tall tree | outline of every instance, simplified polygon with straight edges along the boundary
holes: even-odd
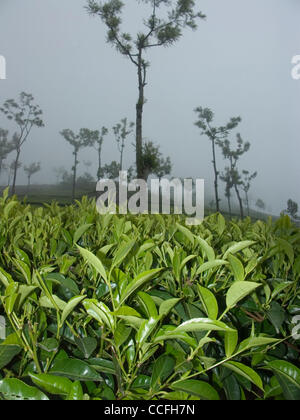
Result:
[[[231,130],[237,127],[241,121],[240,117],[231,118],[231,120],[224,126],[216,127],[212,125],[214,118],[214,114],[211,109],[207,108],[198,107],[195,111],[198,115],[198,121],[194,124],[202,130],[201,135],[206,135],[211,142],[212,148],[212,156],[213,158],[212,162],[214,171],[214,186],[216,207],[216,211],[219,212],[220,210],[219,185],[219,174],[217,162],[217,157],[216,150],[217,146],[222,146],[223,142],[228,136]]]
[[[132,123],[134,122],[128,123],[127,118],[123,118],[120,123],[116,124],[113,128],[113,130],[120,155],[120,169],[122,172],[123,168],[123,158],[125,146],[125,143],[128,136],[132,133],[134,125],[136,124]]]
[[[222,150],[223,155],[225,159],[228,159],[230,165],[228,170],[230,174],[233,187],[235,190],[239,204],[241,218],[244,218],[244,212],[243,203],[240,191],[240,187],[242,186],[243,182],[237,166],[240,158],[243,154],[249,151],[250,147],[250,143],[244,141],[239,133],[237,135],[237,143],[236,148],[232,148],[230,141],[226,138],[218,143]]]
[[[26,173],[28,181],[27,189],[27,193],[29,193],[29,191],[31,183],[31,177],[35,174],[41,170],[41,166],[40,162],[36,163],[32,163],[28,166],[24,166],[24,172]]]
[[[231,191],[233,187],[232,173],[231,172],[230,168],[226,167],[225,169],[225,173],[222,173],[220,177],[220,178],[225,184],[225,196],[227,199],[229,213],[230,219],[232,216],[232,209],[231,200],[232,196]]]
[[[107,128],[103,126],[101,130],[101,132],[97,131],[94,132],[95,136],[93,142],[92,141],[92,146],[97,152],[98,161],[97,178],[98,179],[102,178],[104,176],[103,172],[102,163],[102,150],[105,136],[109,133],[107,132],[109,132]]]
[[[204,19],[205,15],[199,11],[195,11],[195,0],[140,0],[139,3],[145,4],[149,5],[150,9],[148,18],[143,20],[144,32],[138,32],[136,36],[133,36],[129,33],[123,31],[121,27],[124,4],[121,0],[111,0],[103,1],[87,0],[87,9],[90,14],[94,16],[99,16],[107,28],[107,42],[116,48],[118,52],[130,60],[137,70],[138,86],[138,100],[136,106],[136,157],[137,177],[141,179],[145,179],[146,175],[144,171],[143,158],[143,115],[145,100],[145,88],[147,84],[147,70],[150,64],[145,58],[146,53],[152,48],[163,46],[167,47],[176,43],[181,37],[184,29],[188,27],[194,30],[197,28],[197,23],[198,19]]]
[[[99,133],[98,131],[94,131],[83,128],[85,129],[80,129],[79,133],[75,134],[71,129],[65,129],[60,133],[69,144],[73,147],[74,163],[72,169],[73,173],[72,188],[72,200],[76,199],[75,198],[76,188],[77,172],[77,168],[79,163],[78,156],[81,149],[85,147],[89,147],[93,145]]]
[[[250,216],[249,197],[249,193],[251,186],[251,182],[256,178],[258,173],[256,172],[250,174],[250,172],[246,170],[244,170],[242,171],[243,175],[242,188],[245,194],[245,204],[246,202],[248,216]]]
[[[299,219],[298,214],[297,216],[298,210],[298,203],[294,201],[291,199],[289,199],[287,203],[287,209],[286,211],[291,217],[295,219]]]
[[[33,127],[41,127],[45,126],[41,117],[43,113],[39,106],[34,104],[34,97],[30,94],[23,92],[19,96],[19,102],[13,99],[7,100],[1,108],[0,106],[0,110],[9,120],[13,120],[16,124],[18,128],[18,132],[14,136],[13,144],[16,151],[16,155],[14,172],[12,190],[13,195],[15,191],[18,167],[22,147],[27,140]]]

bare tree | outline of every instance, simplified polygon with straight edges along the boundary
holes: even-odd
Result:
[[[74,163],[72,169],[73,173],[72,190],[72,200],[76,199],[75,198],[76,188],[77,172],[77,168],[79,163],[78,156],[81,149],[85,147],[89,147],[93,145],[95,141],[99,134],[99,131],[93,131],[85,128],[80,130],[78,134],[75,134],[71,129],[65,129],[60,133],[64,138],[73,148]]]
[[[211,109],[207,108],[198,107],[195,111],[198,115],[198,121],[194,124],[202,130],[201,135],[206,135],[211,142],[212,148],[212,155],[213,159],[212,161],[214,172],[214,187],[215,193],[216,211],[219,212],[220,210],[219,185],[219,173],[217,163],[216,146],[222,146],[224,139],[227,139],[230,131],[237,127],[237,126],[241,121],[240,117],[233,118],[224,126],[219,127],[215,127],[212,125],[214,118],[214,114]]]
[[[105,127],[103,126],[100,133],[100,131],[95,131],[94,134],[94,138],[91,145],[97,152],[98,161],[97,178],[98,179],[102,178],[103,177],[102,158],[102,150],[105,136],[108,134],[109,130]]]
[[[24,166],[24,172],[26,173],[28,181],[27,189],[27,193],[29,193],[29,191],[31,183],[31,177],[35,174],[41,170],[41,166],[40,162],[36,163],[32,163],[28,166]]]
[[[100,18],[107,28],[107,40],[117,51],[130,60],[137,70],[138,86],[138,100],[136,106],[136,155],[137,177],[145,180],[145,175],[143,165],[143,114],[145,101],[145,88],[147,84],[147,70],[150,64],[145,58],[145,54],[152,48],[162,46],[168,47],[174,44],[181,38],[183,30],[187,27],[196,30],[198,19],[204,19],[205,15],[200,12],[195,12],[195,0],[142,0],[139,2],[150,6],[149,17],[143,21],[145,32],[138,32],[135,37],[128,33],[123,31],[121,27],[122,23],[122,15],[124,4],[121,0],[111,0],[103,1],[87,0],[87,10],[91,15],[100,17]]]
[[[18,168],[18,164],[20,157],[22,147],[27,140],[33,127],[41,127],[45,126],[41,117],[43,113],[39,106],[34,104],[34,97],[30,94],[22,92],[19,97],[19,103],[13,99],[7,100],[1,108],[0,106],[0,110],[9,120],[13,120],[16,124],[18,128],[18,132],[14,135],[13,144],[16,151],[16,163],[14,173],[12,189],[14,195]]]
[[[244,177],[242,183],[242,188],[245,194],[245,204],[246,202],[248,216],[250,216],[249,197],[249,193],[251,186],[251,182],[257,177],[258,173],[256,172],[250,174],[250,172],[246,170],[242,170],[244,171],[242,172]]]
[[[250,143],[244,141],[239,133],[237,135],[237,145],[235,149],[232,146],[230,142],[227,138],[222,141],[219,141],[219,145],[222,149],[223,157],[229,161],[230,166],[226,168],[227,173],[231,176],[231,183],[236,193],[240,208],[240,212],[241,218],[244,218],[244,212],[243,203],[239,187],[240,188],[243,184],[237,165],[238,161],[243,154],[249,151],[250,147]]]
[[[133,128],[135,124],[132,122],[128,123],[127,118],[123,118],[120,123],[116,124],[113,128],[113,130],[120,155],[120,169],[122,172],[123,168],[123,158],[125,146],[125,143],[128,136],[133,132]]]

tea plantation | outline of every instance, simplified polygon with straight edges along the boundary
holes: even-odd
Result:
[[[300,400],[299,323],[300,233],[287,216],[275,221],[226,221],[221,214],[210,215],[200,226],[186,227],[184,219],[174,216],[99,216],[94,202],[86,199],[63,208],[54,203],[40,207],[32,207],[9,197],[6,191],[0,201],[0,314],[1,318],[0,363],[0,399],[5,400],[280,400]]]

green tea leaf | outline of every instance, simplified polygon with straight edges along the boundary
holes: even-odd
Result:
[[[261,286],[262,285],[254,282],[250,282],[244,281],[242,282],[237,282],[233,284],[230,288],[227,293],[226,300],[227,308],[232,308],[236,306],[236,304],[250,294],[254,292],[257,288]]]

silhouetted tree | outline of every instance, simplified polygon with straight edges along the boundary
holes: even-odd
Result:
[[[237,127],[237,126],[241,121],[241,117],[232,118],[225,126],[217,127],[212,126],[214,118],[214,114],[211,109],[199,107],[194,110],[198,115],[198,121],[194,124],[202,130],[201,135],[206,135],[211,142],[212,146],[212,154],[213,158],[212,162],[214,171],[214,187],[215,193],[216,211],[219,212],[220,210],[220,203],[218,182],[219,178],[219,172],[217,166],[216,147],[221,146],[223,141],[227,138],[231,130]]]
[[[28,193],[30,188],[31,182],[31,178],[33,175],[41,170],[41,166],[39,162],[37,163],[32,163],[28,166],[24,166],[24,171],[26,174],[28,179],[27,192]]]
[[[266,209],[266,205],[262,199],[258,199],[256,202],[256,207],[260,210],[264,211]]]
[[[250,143],[243,140],[240,134],[237,134],[237,145],[235,149],[232,148],[230,141],[226,137],[223,141],[219,141],[218,144],[222,149],[223,157],[228,160],[231,165],[225,169],[230,174],[233,187],[236,193],[240,208],[240,212],[241,218],[244,218],[244,214],[243,203],[239,188],[243,185],[243,182],[241,176],[237,167],[238,161],[243,154],[250,150]]]
[[[98,130],[94,132],[95,136],[94,139],[92,143],[92,147],[97,151],[98,161],[97,178],[99,179],[103,177],[104,176],[102,166],[102,150],[105,136],[108,134],[109,130],[105,127],[103,126],[101,130],[101,134]]]
[[[79,163],[78,158],[79,152],[82,148],[92,146],[99,132],[89,130],[84,128],[80,130],[78,134],[75,134],[72,130],[68,129],[64,130],[60,133],[69,144],[73,147],[74,163],[72,169],[73,173],[72,190],[72,199],[75,199],[76,188],[77,172],[77,167]]]
[[[160,179],[167,175],[171,174],[172,166],[170,158],[171,157],[163,158],[162,154],[159,149],[161,148],[153,143],[153,142],[149,141],[144,143],[143,148],[143,154],[144,170],[145,180],[147,180],[150,175],[153,174],[159,177]]]
[[[15,190],[18,166],[22,147],[27,140],[33,127],[41,127],[45,126],[41,117],[43,113],[39,106],[34,104],[34,97],[30,94],[22,92],[19,97],[19,103],[13,99],[7,100],[1,108],[0,106],[0,110],[9,120],[13,120],[16,124],[18,128],[18,132],[14,135],[13,142],[13,146],[16,151],[16,163],[14,173],[12,189],[12,193],[14,194]]]
[[[140,3],[148,4],[151,8],[148,18],[143,20],[145,32],[138,32],[135,37],[128,33],[124,32],[121,28],[124,3],[119,0],[112,0],[102,1],[88,0],[87,5],[87,9],[90,14],[96,16],[98,15],[107,28],[107,42],[116,48],[118,52],[130,60],[137,70],[138,82],[138,100],[136,106],[136,157],[137,177],[141,179],[146,179],[146,175],[143,164],[143,113],[145,101],[145,96],[144,92],[147,82],[147,70],[150,64],[144,57],[147,52],[152,48],[162,46],[170,46],[177,42],[181,37],[184,28],[189,27],[195,30],[197,27],[197,20],[205,18],[204,14],[195,11],[195,0],[141,0]]]
[[[232,197],[231,191],[233,187],[233,183],[232,174],[230,168],[226,167],[225,169],[225,173],[222,173],[220,177],[220,178],[225,184],[225,196],[227,199],[230,219],[232,216],[231,196]]]
[[[298,214],[297,216],[298,210],[298,204],[291,199],[289,199],[287,203],[287,208],[286,212],[293,218],[295,219],[299,219]]]
[[[62,166],[60,167],[56,167],[53,169],[56,177],[56,183],[59,184],[61,183],[59,182],[62,182],[63,177],[66,171],[64,167]]]
[[[250,174],[250,172],[246,170],[243,170],[242,172],[244,177],[242,183],[242,188],[245,194],[245,204],[246,202],[248,216],[250,216],[249,197],[249,192],[251,187],[251,183],[257,176],[257,172]]]
[[[128,124],[127,118],[123,118],[120,123],[116,124],[113,128],[113,130],[115,137],[118,149],[120,153],[120,169],[122,172],[123,168],[123,156],[125,147],[125,143],[128,136],[133,132],[133,128],[135,124],[132,122]]]
[[[119,177],[120,168],[120,164],[118,162],[114,161],[110,163],[112,164],[106,164],[103,169],[103,175],[109,179],[115,179]]]

